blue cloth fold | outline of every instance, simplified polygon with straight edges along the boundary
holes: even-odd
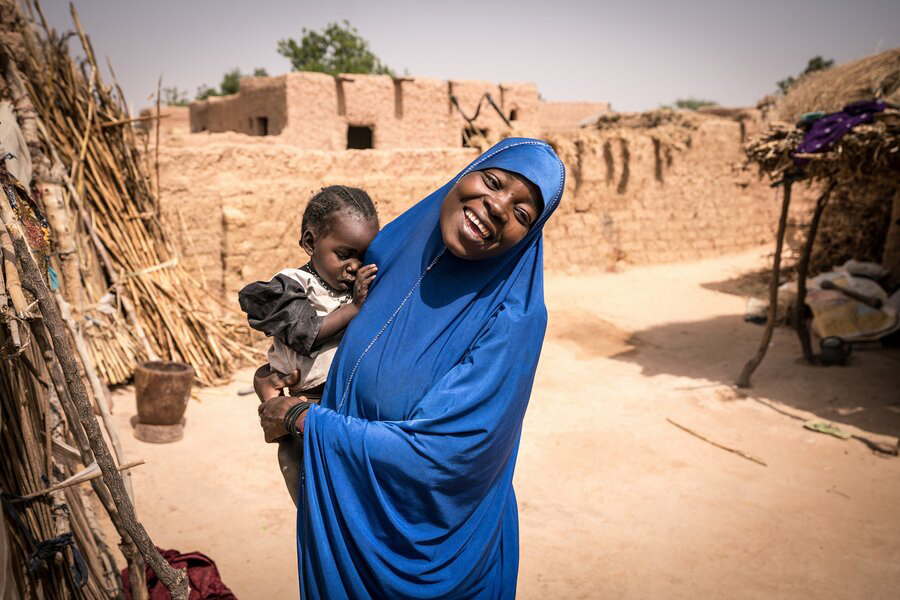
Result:
[[[512,480],[520,434],[546,327],[546,310],[543,297],[542,228],[559,203],[564,186],[564,166],[546,142],[512,137],[493,147],[445,185],[386,226],[369,247],[366,261],[378,264],[378,276],[361,311],[346,330],[329,375],[321,405],[311,407],[305,422],[304,464],[298,520],[298,552],[302,598],[514,598],[518,563],[518,523]],[[465,173],[493,167],[524,175],[540,189],[545,209],[524,239],[503,255],[480,261],[460,260],[444,248],[439,228],[439,210],[446,194]]]

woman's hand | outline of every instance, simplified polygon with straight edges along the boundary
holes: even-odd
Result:
[[[263,429],[266,443],[271,443],[275,442],[280,438],[289,434],[284,425],[284,418],[289,409],[300,402],[308,401],[306,397],[278,396],[260,404],[258,409],[260,420],[260,424]],[[299,418],[297,424],[298,428],[302,431],[306,416],[306,411]]]
[[[362,267],[357,271],[353,291],[353,303],[357,309],[361,308],[367,297],[369,287],[374,280],[378,267],[374,264],[370,264]]]

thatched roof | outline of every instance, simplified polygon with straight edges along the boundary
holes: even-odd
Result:
[[[872,56],[807,75],[791,87],[787,95],[776,101],[776,112],[779,119],[790,122],[796,122],[802,114],[815,111],[834,112],[841,110],[845,105],[853,102],[875,98],[882,99],[894,104],[900,104],[900,48],[896,48]]]

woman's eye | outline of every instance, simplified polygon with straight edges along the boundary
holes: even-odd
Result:
[[[489,186],[493,189],[498,190],[500,186],[499,180],[494,176],[486,172],[485,176]]]
[[[516,209],[516,216],[520,223],[526,227],[530,227],[531,223],[531,218],[529,214],[524,210],[520,209]]]

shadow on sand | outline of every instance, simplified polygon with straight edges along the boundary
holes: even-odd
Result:
[[[743,390],[748,396],[761,398],[815,414],[820,418],[838,424],[845,423],[875,434],[900,436],[900,347],[887,348],[879,345],[855,349],[847,366],[839,367],[811,366],[802,361],[799,344],[792,329],[778,327],[765,360],[754,375],[751,388]],[[557,330],[553,333],[579,344],[585,352],[640,365],[645,376],[667,374],[711,381],[732,387],[743,365],[757,349],[763,329],[745,322],[740,315],[727,315],[696,322],[679,322],[662,325],[636,332],[624,341],[615,326]],[[597,340],[612,331],[613,337],[604,342]]]

